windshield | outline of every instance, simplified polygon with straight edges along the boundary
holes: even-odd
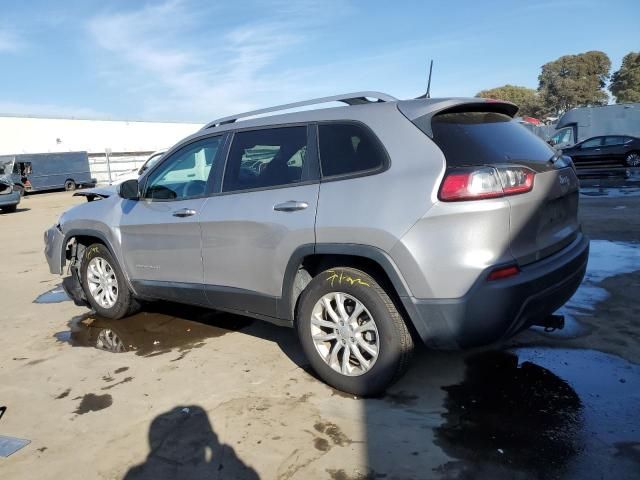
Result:
[[[10,175],[13,171],[13,165],[14,161],[15,160],[12,159],[8,160],[0,160],[0,176],[6,175]]]
[[[557,132],[555,135],[551,137],[551,141],[552,141],[554,145],[561,144],[566,144],[573,143],[572,138],[572,128],[566,128]]]
[[[145,163],[143,166],[143,169],[148,169],[152,167],[162,158],[163,154],[164,153],[160,153],[150,157]]]

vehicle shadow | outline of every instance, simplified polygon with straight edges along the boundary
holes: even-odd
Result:
[[[421,349],[407,374],[380,399],[362,399],[367,456],[368,475],[372,478],[457,478],[558,478],[581,451],[582,403],[578,395],[568,383],[547,369],[513,352],[493,349],[471,352],[435,352]]]
[[[258,474],[238,457],[231,446],[220,442],[204,409],[196,405],[176,407],[155,417],[150,425],[148,436],[150,452],[143,463],[129,468],[123,480],[152,479],[196,479],[229,478],[240,480],[259,480]]]
[[[15,211],[11,212],[9,212],[2,210],[1,206],[0,208],[0,215],[6,215],[19,213],[23,213],[32,210],[29,208],[24,208],[18,207]]]

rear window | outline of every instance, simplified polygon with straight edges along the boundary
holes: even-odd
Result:
[[[625,139],[624,137],[620,136],[606,136],[604,140],[604,144],[605,146],[614,145],[620,145],[624,143]]]
[[[345,175],[376,171],[384,167],[386,159],[386,154],[383,150],[379,140],[367,129],[360,125],[353,123],[330,123],[328,124],[320,124],[318,128],[319,136],[319,148],[322,172],[323,177]]]
[[[507,115],[495,112],[453,112],[440,114],[433,117],[432,122],[433,139],[443,152],[449,165],[457,166],[485,164],[506,163],[517,161],[538,162],[547,162],[554,156],[555,152],[548,144]]]

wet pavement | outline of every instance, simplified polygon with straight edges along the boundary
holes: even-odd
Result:
[[[631,478],[640,472],[640,366],[625,361],[618,357],[595,351],[542,348],[524,348],[511,351],[488,351],[466,357],[465,379],[460,383],[443,387],[447,394],[444,404],[444,423],[436,429],[436,444],[456,460],[442,467],[441,473],[490,477],[510,475],[537,478],[607,478],[615,465],[616,478]]]
[[[113,353],[120,353],[132,351],[141,356],[154,356],[169,352],[175,349],[183,354],[189,350],[203,345],[203,340],[219,337],[231,332],[240,330],[251,324],[252,320],[248,318],[195,307],[160,302],[149,307],[154,311],[144,311],[129,317],[113,320],[98,316],[94,313],[89,313],[75,317],[69,322],[69,329],[54,334],[58,341],[81,347],[92,347]]]
[[[636,197],[640,196],[640,169],[629,169],[626,179],[614,178],[585,178],[580,180],[581,187],[580,192],[581,196],[586,197],[621,198],[630,197]]]
[[[550,332],[531,328],[506,344],[468,352],[435,352],[420,348],[407,374],[381,398],[363,399],[327,388],[310,373],[293,331],[243,317],[163,302],[146,305],[144,312],[118,321],[103,319],[67,300],[43,263],[39,235],[30,246],[17,232],[8,250],[26,252],[18,261],[8,256],[0,265],[17,274],[0,290],[6,315],[0,353],[6,353],[0,364],[0,404],[9,407],[0,424],[1,432],[34,441],[2,465],[2,478],[123,478],[134,469],[170,464],[177,477],[188,468],[205,468],[209,478],[242,478],[242,472],[253,471],[262,479],[301,480],[312,478],[349,480],[394,479],[634,479],[640,478],[640,208],[640,196],[586,196],[580,200],[585,231],[592,239],[589,272],[580,290],[561,311],[566,317],[566,329]],[[29,236],[35,239],[52,215],[48,210]],[[68,448],[82,438],[82,455],[71,455]],[[629,181],[610,188],[629,188]],[[167,427],[158,436],[158,422]],[[25,213],[37,215],[42,206]]]

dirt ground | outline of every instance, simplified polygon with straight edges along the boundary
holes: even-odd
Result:
[[[155,304],[142,313],[115,323],[100,318],[66,300],[59,287],[62,278],[49,274],[43,254],[43,233],[68,206],[85,201],[66,192],[26,196],[17,213],[0,215],[0,406],[7,406],[0,422],[0,434],[30,440],[28,445],[7,458],[0,457],[2,479],[114,479],[155,478],[260,479],[331,479],[336,480],[453,478],[639,478],[640,451],[640,196],[629,190],[611,193],[599,186],[587,185],[581,204],[584,229],[592,240],[593,268],[575,298],[563,311],[568,317],[565,331],[528,330],[504,345],[465,353],[419,350],[407,375],[382,398],[365,400],[336,392],[313,377],[291,330],[236,316],[165,303]]]

